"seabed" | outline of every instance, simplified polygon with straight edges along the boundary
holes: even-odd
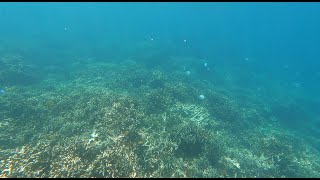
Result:
[[[164,64],[158,63],[153,66],[134,59],[124,60],[118,63],[112,62],[92,61],[85,58],[80,61],[75,60],[65,71],[57,66],[39,68],[26,63],[21,56],[8,55],[0,58],[0,81],[6,92],[0,95],[0,177],[174,177],[320,177],[320,154],[314,147],[291,131],[281,126],[272,106],[272,101],[257,97],[254,93],[244,93],[242,98],[237,98],[232,92],[220,84],[205,78],[208,74],[202,74],[199,69],[190,67],[200,60],[193,58],[172,57]],[[189,64],[189,74],[183,67]],[[200,100],[199,95],[205,96]]]

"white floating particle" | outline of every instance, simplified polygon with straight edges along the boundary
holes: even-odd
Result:
[[[205,96],[201,94],[200,96],[199,94],[199,99],[201,100],[205,99]]]

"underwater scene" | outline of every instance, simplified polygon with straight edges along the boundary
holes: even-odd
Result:
[[[0,177],[36,178],[77,177],[186,177],[222,177],[226,178],[241,177],[320,177],[320,3],[230,2],[180,2],[77,2],[1,2],[0,7]]]

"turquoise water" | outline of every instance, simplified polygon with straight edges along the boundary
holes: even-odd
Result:
[[[155,3],[48,3],[0,3],[0,162],[1,177],[319,177],[320,123],[320,95],[319,49],[320,45],[320,3],[308,3]]]

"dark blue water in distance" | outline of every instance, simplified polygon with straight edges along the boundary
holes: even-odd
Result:
[[[146,66],[146,72],[158,69],[166,75],[167,79],[178,82],[176,74],[183,74],[180,82],[187,83],[184,71],[191,70],[189,86],[207,91],[216,91],[235,101],[239,106],[252,103],[266,123],[271,119],[284,131],[293,133],[295,138],[302,140],[305,146],[312,148],[318,154],[320,150],[320,72],[320,3],[314,2],[307,3],[241,2],[204,2],[200,3],[192,2],[187,3],[169,2],[138,2],[98,3],[86,2],[80,3],[50,2],[32,3],[0,3],[0,67],[0,89],[4,89],[5,93],[0,94],[1,102],[9,103],[0,107],[0,120],[5,119],[22,120],[15,122],[15,126],[27,126],[28,110],[24,110],[25,116],[16,116],[17,109],[9,97],[18,97],[14,93],[20,93],[19,97],[40,97],[40,93],[31,95],[24,88],[35,90],[46,85],[50,67],[54,67],[67,76],[54,75],[58,77],[50,86],[71,82],[80,77],[69,75],[85,67],[90,63],[124,64],[129,68],[133,66],[125,60],[131,59],[136,63]],[[33,72],[39,72],[36,82],[19,82],[13,77],[15,73],[6,73],[16,66],[15,62],[9,66],[4,66],[10,57],[21,56],[21,63],[37,69]],[[31,137],[28,140],[8,147],[4,146],[0,149],[14,149],[33,142]],[[314,175],[302,175],[283,172],[274,176],[298,177]],[[40,113],[40,109],[30,105],[33,114]],[[88,80],[86,86],[96,86]],[[275,170],[260,176],[267,176],[275,172]],[[169,175],[159,174],[154,176],[164,177]],[[105,83],[102,87],[113,88]],[[230,175],[236,171],[226,170]],[[139,89],[133,90],[132,92],[143,92]],[[78,88],[65,85],[73,90]],[[73,68],[75,63],[79,63],[77,68]],[[255,128],[266,127],[260,124]],[[93,61],[87,61],[82,59],[93,59]],[[186,174],[187,177],[198,176]],[[209,84],[196,86],[200,83]],[[211,114],[211,109],[205,106]],[[217,177],[223,176],[217,172]],[[49,87],[46,93],[51,92]],[[36,133],[29,137],[37,136]],[[249,173],[249,177],[255,176]]]

